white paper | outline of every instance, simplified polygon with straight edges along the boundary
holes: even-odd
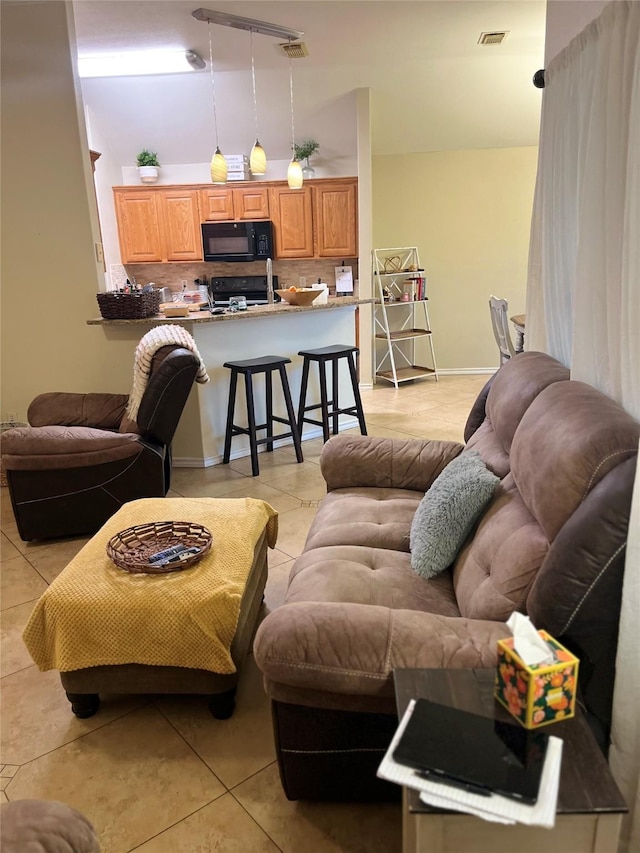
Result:
[[[353,292],[353,282],[352,267],[350,266],[335,267],[336,289],[337,293]]]
[[[123,289],[127,280],[127,274],[125,268],[122,264],[111,264],[109,268],[109,275],[112,290],[119,290]]]
[[[512,632],[514,641],[514,649],[527,666],[535,665],[543,663],[553,663],[555,659],[553,651],[539,634],[528,617],[515,611],[506,623]]]
[[[415,707],[415,700],[411,700],[377,772],[378,777],[419,791],[421,800],[429,805],[475,815],[485,820],[508,824],[520,823],[550,828],[554,827],[557,801],[563,741],[553,736],[549,737],[537,802],[533,805],[524,804],[516,800],[495,793],[487,797],[420,778],[412,769],[395,761],[392,756]]]

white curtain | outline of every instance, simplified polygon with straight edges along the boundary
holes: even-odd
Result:
[[[546,67],[538,169],[532,226],[526,316],[526,349],[547,351],[571,369],[572,378],[584,380],[618,401],[635,417],[640,419],[640,2],[615,0]],[[640,851],[640,809],[638,805],[640,759],[640,479],[637,475],[627,551],[620,629],[610,764],[631,813],[624,823],[621,851]]]

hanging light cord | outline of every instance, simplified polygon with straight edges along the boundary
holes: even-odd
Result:
[[[211,30],[211,23],[208,21],[209,48],[210,70],[210,74],[212,90],[212,97],[214,121],[216,144],[216,148],[219,148],[218,137],[217,117],[216,112],[216,106],[215,87],[213,67],[212,45]]]
[[[257,98],[256,93],[255,65],[254,62],[253,37],[253,29],[250,32],[251,56],[252,80],[254,108],[254,116],[256,132],[256,140],[259,140],[258,125]]]
[[[291,116],[292,142],[292,159],[295,159],[295,142],[294,119],[294,100],[293,79],[292,62],[290,52],[289,55],[289,65],[290,87]],[[291,43],[291,38],[289,38],[289,46]]]

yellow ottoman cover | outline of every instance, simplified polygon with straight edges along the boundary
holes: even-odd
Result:
[[[266,502],[250,498],[228,499],[198,498],[151,498],[128,502],[113,516],[64,569],[38,601],[22,636],[32,657],[41,670],[69,671],[95,666],[131,663],[204,669],[224,675],[237,671],[229,652],[236,628],[243,593],[254,559],[254,549],[266,527],[268,546],[274,548],[277,536],[277,512]],[[111,536],[134,525],[165,520],[187,520],[204,525],[212,532],[212,548],[204,558],[186,570],[162,574],[131,574],[117,567],[106,555],[106,546]]]

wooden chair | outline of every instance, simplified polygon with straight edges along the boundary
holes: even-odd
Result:
[[[500,355],[500,366],[517,354],[513,345],[510,334],[508,322],[508,305],[507,300],[498,298],[492,295],[489,300],[491,319],[494,334]]]

